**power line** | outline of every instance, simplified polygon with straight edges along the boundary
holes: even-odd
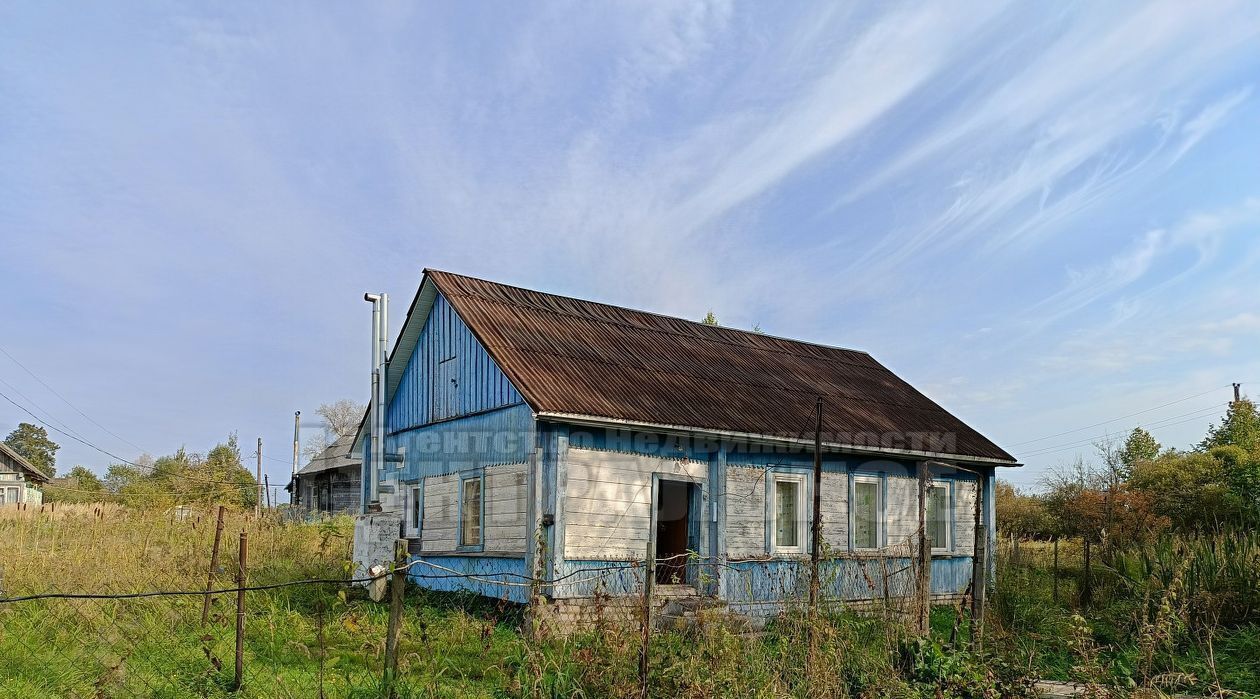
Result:
[[[10,403],[30,416],[42,425],[78,442],[124,464],[140,469],[146,469],[155,474],[158,470],[153,466],[145,466],[120,457],[88,441],[56,427],[43,420],[25,407],[19,404],[7,395],[0,391],[0,396]],[[165,474],[169,477],[214,484],[228,485],[240,488],[255,488],[257,485],[243,485],[238,482],[204,478],[183,474]]]
[[[1164,428],[1196,421],[1203,418],[1214,417],[1226,404],[1221,404],[1189,413],[1137,425],[1134,427],[1155,428]],[[1024,458],[1041,456],[1091,445],[1097,440],[1104,439],[1110,435],[1099,435],[1089,440],[1044,448],[1024,455]],[[1176,418],[1188,418],[1180,420]]]
[[[1121,420],[1150,412],[1179,403],[1206,395],[1233,386],[1229,384],[1224,386],[1213,388],[1198,394],[1182,398],[1160,405],[1086,426],[1009,445],[1011,447],[1016,447],[1090,429]]]
[[[16,364],[39,383],[87,420],[115,438],[143,452],[146,450],[115,433],[111,430],[93,419],[81,410],[48,384],[41,379],[0,345],[0,353],[2,353]]]

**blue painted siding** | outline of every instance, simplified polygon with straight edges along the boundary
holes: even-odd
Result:
[[[530,587],[520,585],[525,581],[526,569],[524,559],[484,556],[414,556],[409,559],[423,561],[412,566],[408,576],[419,586],[426,589],[451,592],[462,591],[521,604],[528,602]],[[473,578],[457,577],[451,570],[463,575],[476,576]]]
[[[517,404],[490,411],[412,429],[386,436],[386,449],[392,453],[405,449],[401,480],[410,483],[424,477],[485,468],[493,465],[526,462],[534,447],[534,421],[530,408],[524,404]],[[399,465],[388,463],[385,472]]]
[[[733,610],[752,614],[777,612],[792,601],[802,602],[807,598],[809,575],[808,562],[793,560],[771,560],[767,561],[747,561],[731,563],[724,572],[724,598]],[[885,595],[885,578],[887,582],[887,594],[894,599],[911,595],[914,589],[912,560],[904,557],[841,558],[825,561],[820,566],[820,585],[823,599],[857,601],[882,599]],[[968,556],[933,558],[931,593],[938,595],[963,593],[970,581],[972,559]]]
[[[393,433],[439,421],[522,403],[523,398],[443,296],[439,294],[425,323],[397,390],[391,398],[386,415],[386,432]]]

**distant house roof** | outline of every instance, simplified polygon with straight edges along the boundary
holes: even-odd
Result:
[[[42,483],[48,482],[51,479],[45,474],[33,465],[20,454],[4,443],[0,441],[0,452],[7,456],[12,463],[30,476],[31,480]]]
[[[362,459],[352,453],[352,446],[355,440],[354,434],[336,440],[298,472],[298,476],[309,475],[331,469],[352,466],[357,467],[361,465]]]
[[[1011,465],[1017,462],[1011,455],[941,407],[864,352],[775,337],[535,291],[436,270],[425,270],[425,280],[411,307],[390,361],[388,392],[393,394],[437,291],[445,297],[539,417],[649,427],[672,427],[749,436],[812,437],[816,398],[824,399],[824,440],[831,446],[870,450],[872,436],[947,435],[949,448],[930,450],[916,449],[907,443],[872,451],[937,456]]]

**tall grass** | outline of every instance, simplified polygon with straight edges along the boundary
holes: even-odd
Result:
[[[1028,672],[1052,679],[1070,680],[1112,690],[1183,691],[1222,696],[1230,691],[1260,696],[1260,539],[1255,532],[1239,531],[1200,536],[1167,536],[1147,544],[1112,549],[1104,556],[1096,556],[1090,570],[1093,603],[1082,607],[1079,591],[1086,575],[1079,542],[1061,542],[1057,601],[1054,596],[1055,576],[1049,544],[1024,542],[1017,550],[1005,545],[999,548],[997,586],[993,601],[994,633],[1012,649],[1012,661],[1025,663]]]

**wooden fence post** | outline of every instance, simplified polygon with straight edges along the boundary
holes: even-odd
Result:
[[[218,510],[215,531],[206,589],[200,621],[203,627],[207,622],[211,599],[211,593],[219,563],[219,555],[221,538],[224,526],[224,505],[219,505]]]
[[[1059,537],[1055,536],[1053,543],[1053,563],[1052,572],[1053,576],[1052,583],[1052,595],[1054,603],[1058,604],[1059,598]]]
[[[656,572],[654,552],[650,536],[646,549],[644,572],[643,604],[642,615],[642,642],[639,661],[640,691],[640,699],[646,699],[649,695],[649,657],[652,627],[652,601]]]
[[[971,633],[973,646],[978,649],[982,647],[982,638],[987,588],[987,555],[988,532],[984,519],[984,496],[986,476],[982,473],[977,473],[977,481],[974,514],[975,525],[973,549],[972,594],[972,612]]]
[[[918,600],[918,616],[917,623],[918,631],[921,636],[927,636],[930,631],[930,619],[931,605],[930,592],[931,570],[931,542],[927,529],[927,509],[929,470],[927,462],[918,462],[918,518],[919,526],[918,575],[916,583],[916,596]]]
[[[247,557],[248,541],[246,532],[242,531],[240,535],[238,561],[236,613],[235,651],[234,683],[233,687],[234,691],[238,691],[242,688],[243,680],[243,664],[245,617],[245,589],[247,578]]]
[[[1082,608],[1090,606],[1092,602],[1091,550],[1090,541],[1086,537],[1083,541],[1083,566],[1080,596],[1080,605]]]
[[[384,695],[389,699],[397,699],[396,681],[398,660],[398,648],[402,623],[408,544],[406,539],[400,538],[395,541],[395,559],[390,581],[390,606],[385,650]]]

